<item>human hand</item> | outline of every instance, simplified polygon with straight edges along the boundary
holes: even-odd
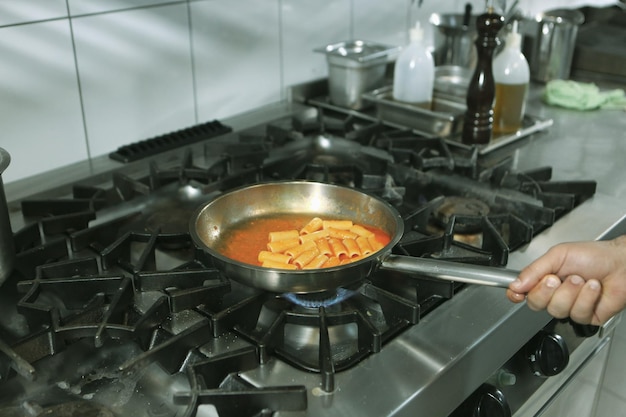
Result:
[[[517,280],[512,283],[507,290],[507,298],[516,303],[526,299],[528,307],[534,310],[545,310],[555,318],[569,318],[581,324],[601,325],[626,307],[626,235],[613,240],[567,243],[556,245],[521,271]]]

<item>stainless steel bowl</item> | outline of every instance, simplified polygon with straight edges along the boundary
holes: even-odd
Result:
[[[465,102],[469,83],[474,71],[465,67],[455,65],[437,66],[435,72],[434,90],[439,93],[443,94],[452,98],[459,99],[459,101]]]
[[[584,23],[584,16],[581,11],[570,9],[557,9],[548,11],[531,18],[522,19],[520,31],[524,35],[523,46],[523,53],[528,58],[531,78],[539,82],[547,82],[554,79],[569,79],[576,43],[579,26]]]
[[[434,50],[433,55],[436,66],[446,66],[448,65],[459,66],[472,69],[476,67],[477,55],[475,45],[475,41],[477,37],[476,24],[475,26],[476,16],[471,16],[467,26],[464,21],[465,16],[462,14],[438,14],[436,13],[431,15],[429,22],[434,28]]]

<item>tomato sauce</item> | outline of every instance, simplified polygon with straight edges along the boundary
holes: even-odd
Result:
[[[241,262],[259,266],[258,255],[260,251],[267,250],[268,236],[270,232],[291,230],[295,229],[300,230],[314,217],[308,214],[304,215],[299,215],[282,215],[278,217],[261,217],[243,222],[227,230],[223,231],[220,242],[215,249],[228,258]],[[370,225],[360,224],[374,233],[376,239],[384,245],[386,245],[390,242],[391,238],[386,232],[379,228]]]

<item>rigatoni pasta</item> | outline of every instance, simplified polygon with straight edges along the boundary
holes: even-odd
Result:
[[[269,242],[274,242],[282,240],[298,238],[300,237],[300,233],[296,230],[288,230],[286,231],[282,231],[270,232],[269,235]]]
[[[340,262],[339,258],[335,256],[332,256],[328,258],[328,260],[320,267],[325,268],[327,268],[337,266],[341,263]]]
[[[309,234],[317,231],[322,229],[323,227],[323,221],[320,217],[315,217],[309,221],[300,231],[300,234],[303,235]]]
[[[344,239],[357,239],[355,238],[359,236],[358,235],[352,232],[347,229],[328,228],[323,231],[327,232],[330,237],[339,239],[343,240]]]
[[[342,242],[347,252],[347,256],[351,258],[354,258],[362,255],[362,253],[355,239],[349,238],[347,238],[342,240]]]
[[[372,254],[383,248],[387,244],[378,240],[376,233],[363,225],[355,224],[350,220],[322,219],[318,217],[313,217],[300,230],[272,231],[268,233],[267,249],[259,252],[258,259],[262,266],[274,268],[306,270],[307,269],[327,268],[354,262]]]
[[[348,230],[353,233],[354,233],[359,236],[361,236],[367,238],[373,237],[376,235],[372,231],[367,229],[361,225],[356,224],[358,225],[354,225]]]
[[[278,262],[283,263],[288,263],[292,260],[292,256],[288,254],[266,251],[261,251],[258,256],[258,260],[262,263],[266,261]]]
[[[312,241],[314,242],[320,239],[323,239],[329,236],[329,231],[327,230],[319,230],[309,234],[303,234],[299,236],[300,243],[303,243],[307,241]]]
[[[322,254],[328,256],[328,257],[333,255],[333,253],[331,248],[328,242],[328,239],[320,239],[314,242],[317,248],[321,255]]]
[[[364,236],[360,236],[355,239],[355,240],[360,249],[362,255],[368,255],[372,253],[373,249],[370,242],[368,238]]]
[[[330,238],[328,242],[334,255],[339,258],[347,256],[348,252],[345,246],[341,240],[334,238]]]
[[[285,254],[291,256],[292,258],[296,258],[298,256],[303,252],[317,247],[316,242],[312,241],[304,241],[306,242],[301,242],[301,244],[299,244],[284,251]]]
[[[329,259],[327,255],[319,254],[313,259],[308,263],[303,266],[302,269],[314,269],[321,268],[324,263]]]
[[[288,238],[290,239],[285,239],[272,242],[268,242],[267,249],[272,252],[279,253],[283,253],[284,251],[297,246],[301,243],[299,238]]]
[[[322,221],[323,229],[329,229],[348,230],[353,226],[353,222],[350,220],[326,220]]]
[[[335,220],[331,218],[322,218],[307,214],[297,213],[281,213],[247,219],[223,231],[220,241],[216,247],[222,255],[232,260],[255,266],[264,265],[269,268],[298,268],[293,262],[301,253],[314,248],[320,253],[309,264],[308,268],[314,268],[316,261],[321,262],[323,254],[327,258],[320,268],[328,268],[339,265],[342,260],[347,259],[354,261],[361,258],[349,258],[343,242],[343,237],[333,238],[341,244],[336,251],[332,251],[330,232],[327,228],[324,233],[329,233],[326,237],[314,240],[308,240],[302,236],[324,230],[323,225],[324,220]],[[375,252],[374,248],[382,248],[391,241],[391,236],[379,227],[366,224],[356,224],[352,221],[352,226],[348,229],[328,227],[342,233],[349,232],[357,236],[356,240],[363,257]],[[363,247],[363,238],[372,246],[372,250]],[[334,223],[345,228],[349,223]],[[275,256],[260,252],[268,252],[279,256]],[[327,227],[333,223],[327,223]],[[290,257],[289,261],[284,261]]]

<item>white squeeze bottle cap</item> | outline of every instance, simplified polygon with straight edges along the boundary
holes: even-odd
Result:
[[[415,26],[410,29],[410,40],[411,42],[420,41],[420,43],[423,39],[423,36],[424,32],[419,21],[417,21],[415,25]]]
[[[514,20],[512,24],[512,29],[511,31],[508,35],[506,41],[506,47],[514,48],[518,50],[521,50],[521,36],[518,31],[518,21]]]

